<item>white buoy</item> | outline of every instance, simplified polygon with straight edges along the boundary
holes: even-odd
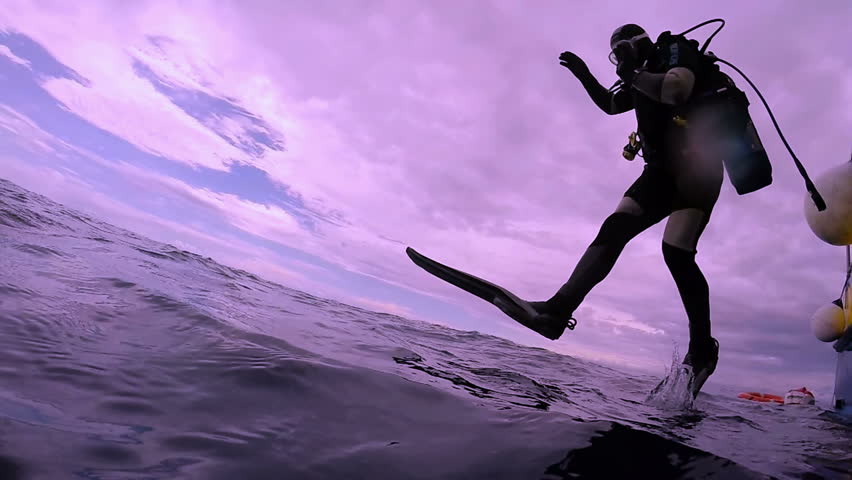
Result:
[[[823,198],[826,204],[826,210],[819,212],[813,202],[809,194],[805,196],[805,214],[808,225],[817,237],[830,244],[839,246],[852,245],[852,159],[850,161],[828,170],[814,180],[814,185]]]
[[[840,338],[843,334],[846,328],[846,321],[843,309],[835,303],[831,303],[818,309],[811,318],[811,329],[816,338],[824,342],[831,342]]]

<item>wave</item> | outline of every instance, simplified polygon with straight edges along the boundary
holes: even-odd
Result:
[[[839,477],[848,455],[848,426],[818,412],[800,413],[794,430],[773,412],[742,407],[726,398],[707,396],[700,410],[658,408],[644,401],[654,379],[629,375],[588,361],[472,331],[466,332],[348,305],[277,284],[194,253],[150,240],[91,218],[0,180],[0,253],[6,272],[0,279],[0,415],[5,426],[0,438],[0,478],[289,478],[312,479],[339,478],[496,478],[692,478],[706,476],[725,478],[801,477],[810,474]]]

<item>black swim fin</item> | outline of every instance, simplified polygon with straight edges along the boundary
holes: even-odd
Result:
[[[573,330],[576,325],[576,320],[572,318],[566,321],[552,317],[550,314],[541,312],[539,308],[542,302],[527,302],[519,298],[507,289],[478,277],[440,263],[408,247],[405,252],[414,263],[429,273],[490,303],[498,308],[508,316],[520,324],[551,340],[557,340],[563,333],[566,328]]]

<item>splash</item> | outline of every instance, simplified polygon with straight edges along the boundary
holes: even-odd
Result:
[[[692,375],[692,370],[691,366],[682,364],[677,346],[676,344],[672,356],[672,361],[668,373],[657,386],[648,395],[645,400],[645,404],[667,410],[690,410],[693,405],[694,399],[690,392],[689,386]]]

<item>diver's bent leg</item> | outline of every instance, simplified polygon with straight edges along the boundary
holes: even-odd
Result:
[[[686,311],[689,322],[689,352],[696,353],[705,351],[712,344],[710,319],[709,288],[706,279],[695,261],[696,252],[692,250],[686,250],[669,244],[664,241],[662,245],[664,259],[676,284]]]
[[[627,243],[640,233],[659,221],[662,217],[645,214],[637,203],[626,196],[617,210],[604,221],[597,236],[584,253],[568,280],[551,299],[543,303],[536,302],[534,306],[539,311],[560,317],[569,317],[581,303],[589,292],[609,274]]]

